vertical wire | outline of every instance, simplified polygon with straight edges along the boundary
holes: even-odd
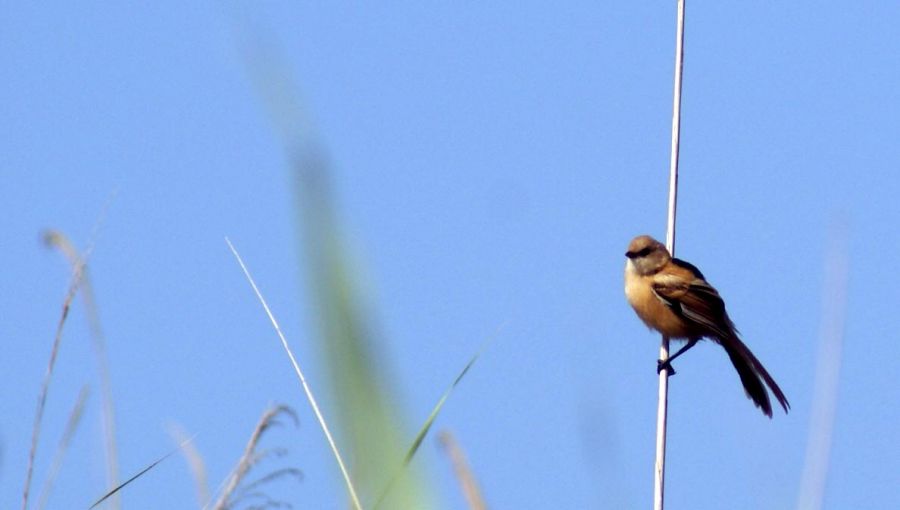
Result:
[[[677,0],[677,19],[672,129],[669,188],[666,245],[673,257],[675,253],[675,229],[677,198],[678,168],[680,136],[683,55],[685,0]],[[663,510],[664,506],[665,459],[666,445],[668,378],[670,369],[664,369],[659,375],[656,451],[654,482],[654,510]],[[669,338],[663,335],[660,348],[660,360],[666,360],[669,356]]]

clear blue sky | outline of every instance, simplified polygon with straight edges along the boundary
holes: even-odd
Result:
[[[310,338],[315,332],[304,282],[291,175],[283,146],[244,65],[238,27],[247,22],[279,46],[333,161],[340,217],[368,286],[370,304],[411,433],[484,339],[495,338],[447,404],[436,425],[456,432],[493,508],[648,508],[651,500],[658,339],[635,318],[622,296],[623,252],[636,233],[664,237],[675,2],[585,2],[550,8],[538,2],[498,5],[299,5],[287,1],[237,10],[215,2],[51,5],[7,4],[0,25],[0,213],[3,229],[0,346],[0,508],[18,508],[37,394],[70,275],[64,260],[38,243],[42,228],[58,228],[84,249],[101,215],[90,264],[112,372],[123,478],[173,448],[166,426],[176,422],[196,437],[215,487],[236,461],[258,417],[270,402],[284,402],[299,410],[301,427],[276,429],[267,443],[291,446],[286,463],[303,469],[305,481],[273,489],[301,508],[347,508],[338,472],[278,342],[224,243],[227,234],[242,252],[318,389],[327,384]],[[900,248],[900,3],[854,2],[827,8],[815,2],[695,2],[688,5],[678,255],[698,265],[720,290],[743,337],[784,389],[794,408],[769,420],[750,404],[722,350],[706,342],[679,362],[670,397],[668,497],[669,508],[794,508],[805,454],[823,310],[826,250],[834,225],[846,225],[849,265],[845,336],[826,508],[892,508],[896,503],[900,457],[900,400],[894,371],[900,358],[897,259]],[[91,384],[91,396],[49,508],[84,508],[103,492],[100,393],[83,306],[77,304],[68,323],[50,393],[35,478],[38,489],[79,387]],[[123,491],[124,508],[196,508],[193,483],[183,460],[175,456]],[[464,507],[447,461],[430,437],[416,459],[447,509]]]

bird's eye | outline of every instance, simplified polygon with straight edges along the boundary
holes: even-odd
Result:
[[[649,247],[645,247],[637,252],[636,256],[640,257],[644,257],[648,255],[649,255],[653,248]]]

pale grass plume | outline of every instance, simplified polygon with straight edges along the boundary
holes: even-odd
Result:
[[[262,505],[277,507],[287,504],[270,498],[266,494],[257,490],[261,486],[277,479],[289,476],[300,479],[302,475],[298,469],[292,468],[283,468],[274,470],[254,481],[242,485],[253,467],[268,456],[283,454],[283,450],[278,449],[258,451],[259,442],[268,429],[278,424],[278,417],[283,416],[290,417],[295,426],[299,424],[297,416],[289,406],[279,405],[270,408],[264,412],[251,435],[243,454],[227,479],[224,486],[219,495],[210,507],[214,510],[225,510],[236,507],[241,500],[255,499],[262,500]]]

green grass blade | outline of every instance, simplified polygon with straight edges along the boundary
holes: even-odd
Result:
[[[332,194],[332,170],[325,150],[287,71],[289,67],[272,45],[263,44],[258,33],[245,44],[248,70],[283,140],[293,167],[302,252],[313,309],[312,317],[318,321],[319,333],[316,337],[331,382],[332,408],[336,410],[336,423],[346,456],[351,459],[350,472],[362,499],[374,500],[388,481],[390,475],[403,458],[402,426],[405,422],[394,399],[396,394],[378,337],[371,326],[358,278],[351,263]],[[390,508],[425,510],[434,507],[426,483],[408,469],[385,500]]]
[[[472,357],[450,386],[446,390],[432,410],[413,442],[404,459],[403,467],[406,467],[412,459],[426,436],[430,430],[436,418],[450,395],[479,357],[481,353],[479,352]]]
[[[88,509],[92,510],[112,496],[117,493],[126,486],[152,469],[162,462],[178,452],[184,445],[193,440],[192,436],[174,449],[162,457],[158,459],[143,469],[133,476],[102,496],[93,504]]]
[[[390,493],[396,481],[409,465],[431,428],[434,422],[450,395],[467,373],[481,354],[482,351],[478,351],[469,361],[451,384],[445,391],[434,407],[408,449],[401,465],[397,470],[394,476],[385,488],[373,508],[376,509],[380,507],[387,494]]]

